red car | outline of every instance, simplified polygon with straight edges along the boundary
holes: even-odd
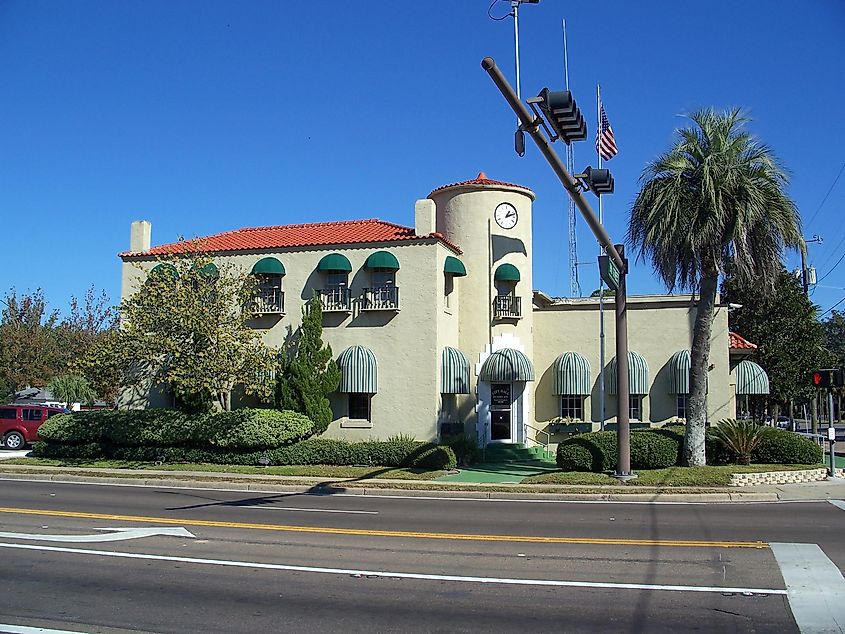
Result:
[[[27,444],[34,442],[38,439],[37,430],[48,417],[67,412],[60,408],[36,405],[2,405],[0,409],[0,436],[3,442],[3,447],[7,449],[22,449]]]

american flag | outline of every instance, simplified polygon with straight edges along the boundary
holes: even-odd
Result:
[[[607,161],[614,157],[619,152],[615,143],[614,135],[602,103],[600,106],[600,123],[596,141],[596,149],[603,160]]]

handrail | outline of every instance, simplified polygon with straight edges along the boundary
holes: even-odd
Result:
[[[531,429],[535,431],[546,435],[546,442],[544,443],[536,438],[536,435],[533,441],[543,445],[545,451],[548,452],[551,438],[551,434],[545,430],[537,428],[527,423],[524,423],[524,427],[527,429]],[[526,433],[526,440],[527,438],[527,431]]]

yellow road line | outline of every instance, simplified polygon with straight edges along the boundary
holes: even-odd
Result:
[[[36,509],[0,507],[0,513],[19,514],[88,519],[211,527],[309,533],[404,538],[533,543],[599,545],[740,548],[768,548],[768,543],[756,541],[714,541],[590,538],[541,536],[466,534],[342,528],[233,522],[163,517],[154,517]]]

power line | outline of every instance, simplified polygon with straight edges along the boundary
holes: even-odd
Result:
[[[819,317],[821,317],[831,311],[844,302],[845,302],[845,298],[843,298],[840,300],[832,306],[819,315]]]
[[[845,170],[845,162],[844,162],[833,182],[816,210],[810,219],[807,223],[808,227],[811,224],[818,214],[836,185],[839,179],[842,175]]]
[[[819,283],[829,276],[845,258],[845,254],[844,252],[830,270],[821,277],[817,282],[818,283]]]

